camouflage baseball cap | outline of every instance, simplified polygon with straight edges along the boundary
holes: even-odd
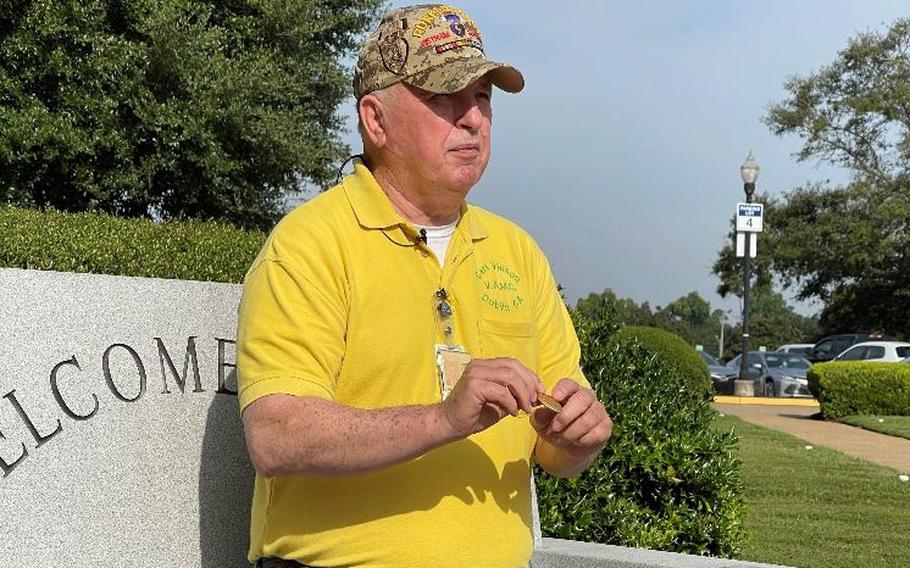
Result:
[[[486,59],[480,32],[475,23],[465,12],[452,6],[439,4],[423,4],[396,9],[386,14],[375,31],[368,36],[361,50],[354,74],[354,91],[358,100],[366,94],[402,82],[435,93],[451,93],[459,91],[485,75],[489,75],[493,84],[505,91],[515,93],[524,89],[523,75],[514,67]]]

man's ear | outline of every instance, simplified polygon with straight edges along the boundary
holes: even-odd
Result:
[[[364,135],[375,147],[380,148],[384,147],[386,143],[387,133],[387,118],[386,109],[383,104],[383,100],[378,96],[371,93],[362,97],[358,104],[358,112]]]

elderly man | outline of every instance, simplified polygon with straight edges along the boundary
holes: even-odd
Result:
[[[249,559],[261,566],[506,567],[527,566],[532,548],[529,484],[532,457],[551,475],[576,476],[592,461],[610,437],[611,421],[582,374],[578,341],[544,255],[526,233],[506,220],[465,202],[466,194],[479,180],[489,160],[492,89],[519,92],[525,83],[517,69],[485,59],[478,26],[460,9],[442,5],[420,5],[391,11],[365,42],[353,78],[365,155],[340,184],[290,213],[274,230],[245,279],[238,331],[239,396],[249,452],[256,470]]]

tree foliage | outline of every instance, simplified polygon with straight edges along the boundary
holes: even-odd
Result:
[[[796,157],[801,160],[818,159],[851,169],[855,179],[842,188],[813,183],[793,190],[778,199],[763,197],[766,208],[766,231],[761,236],[763,252],[756,268],[759,285],[779,281],[802,299],[820,300],[825,305],[820,321],[824,332],[879,330],[910,337],[910,230],[910,45],[910,19],[900,19],[886,31],[858,34],[838,56],[832,64],[808,76],[791,78],[786,84],[789,98],[771,107],[765,119],[773,134],[799,136],[804,144]],[[721,279],[719,294],[741,293],[742,275],[730,244],[721,251],[713,269]]]
[[[647,301],[640,305],[630,298],[619,298],[609,287],[600,293],[591,293],[585,298],[580,298],[576,304],[577,311],[593,322],[605,319],[618,322],[617,327],[623,324],[647,326],[652,325],[654,315]]]
[[[723,357],[731,357],[741,352],[742,328],[740,322],[734,325],[732,320],[739,316],[714,307],[696,292],[691,292],[661,307],[651,308],[647,301],[640,304],[629,298],[620,298],[608,287],[601,293],[593,293],[579,300],[576,305],[576,311],[590,321],[610,321],[615,328],[626,326],[648,326],[671,332],[682,338],[692,346],[702,345],[704,350],[716,357],[720,357],[720,337],[721,325],[724,330]],[[750,320],[751,345],[754,350],[763,345],[771,350],[784,343],[814,341],[819,335],[817,318],[802,316],[794,311],[781,294],[765,283],[754,288],[751,295]]]
[[[619,298],[609,287],[601,293],[592,293],[576,302],[576,310],[590,320],[597,321],[606,317],[619,325],[653,327],[674,333],[692,345],[701,344],[710,352],[716,354],[720,331],[720,316],[723,312],[712,312],[710,304],[696,292],[692,292],[675,300],[662,309],[659,305],[653,309],[647,301],[639,304],[630,298]]]
[[[347,152],[339,136],[344,126],[336,108],[350,92],[348,73],[340,61],[355,48],[358,38],[370,23],[381,0],[207,0],[7,0],[0,3],[0,198],[5,203],[70,211],[104,211],[123,216],[155,218],[219,218],[246,227],[267,227],[282,210],[285,196],[308,184],[323,185],[333,178],[334,168]]]
[[[797,134],[803,141],[803,146],[796,156],[801,160],[816,158],[845,167],[856,172],[859,177],[880,186],[900,179],[906,182],[910,173],[910,51],[910,18],[896,20],[885,33],[873,32],[862,33],[851,39],[832,64],[809,76],[792,78],[784,84],[790,98],[771,107],[764,121],[775,135]]]
[[[761,285],[752,289],[750,293],[750,349],[756,350],[762,347],[771,350],[785,343],[814,343],[820,336],[818,319],[814,317],[805,317],[795,312],[788,304],[782,294],[768,285]],[[733,341],[729,352],[731,356],[742,352],[742,324],[738,323],[732,330]]]

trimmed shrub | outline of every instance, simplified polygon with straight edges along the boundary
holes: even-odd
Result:
[[[0,266],[31,269],[224,282],[240,282],[264,243],[265,233],[240,230],[221,223],[199,221],[156,223],[146,220],[120,218],[105,214],[86,213],[76,214],[53,211],[42,212],[14,207],[0,207]]]
[[[820,403],[821,411],[825,417],[835,419],[845,416],[866,414],[910,416],[910,365],[901,363],[839,362],[812,365],[807,375],[810,390]]]
[[[734,453],[736,439],[732,432],[721,432],[712,427],[715,414],[710,405],[707,388],[693,389],[692,384],[702,381],[681,371],[687,365],[674,358],[673,339],[633,330],[612,334],[612,324],[584,319],[576,314],[576,324],[582,345],[582,364],[593,387],[607,406],[615,424],[612,439],[597,462],[576,479],[557,479],[536,470],[541,525],[545,536],[696,554],[735,557],[744,535],[742,527],[743,508],[740,464]],[[684,353],[695,354],[687,345]]]
[[[661,357],[666,364],[675,368],[693,393],[701,393],[708,397],[713,391],[708,366],[690,344],[677,335],[658,328],[648,327],[625,327],[618,331],[614,340],[622,338],[635,338],[645,345],[653,352]]]

